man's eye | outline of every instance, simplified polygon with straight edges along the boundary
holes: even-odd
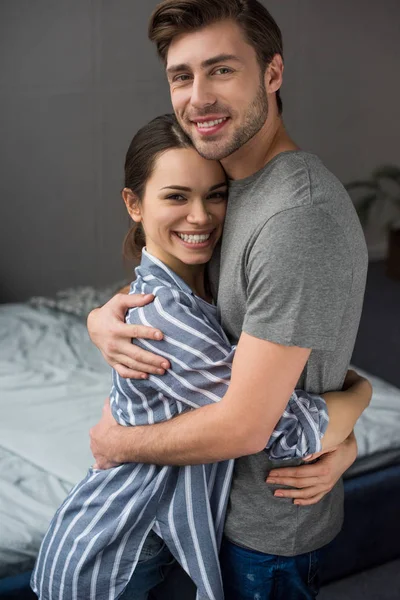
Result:
[[[181,74],[183,75],[178,75],[174,77],[173,82],[179,82],[177,83],[184,82],[190,79],[190,76],[186,74]]]
[[[223,67],[219,68],[214,71],[214,74],[222,75],[229,74],[233,72],[231,69]]]

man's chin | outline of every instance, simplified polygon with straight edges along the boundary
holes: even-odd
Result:
[[[210,140],[206,142],[202,142],[200,143],[196,140],[192,139],[195,148],[200,155],[204,158],[210,160],[222,160],[228,157],[233,153],[231,149],[225,146],[221,146],[221,144],[215,141]]]

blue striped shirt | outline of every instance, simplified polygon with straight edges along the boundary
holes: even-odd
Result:
[[[152,529],[162,537],[174,556],[194,581],[198,589],[197,600],[224,600],[218,557],[233,469],[233,459],[213,464],[178,467],[129,463],[104,471],[90,469],[85,479],[74,488],[57,512],[43,541],[32,579],[32,587],[41,600],[111,600],[121,595],[134,571],[147,536]],[[142,347],[168,359],[172,367],[162,376],[150,375],[147,380],[125,380],[113,370],[113,385],[110,397],[113,416],[123,426],[147,425],[167,420],[179,414],[220,400],[226,393],[230,379],[234,350],[218,322],[217,308],[194,295],[189,286],[164,264],[144,250],[141,265],[136,270],[137,277],[131,288],[131,293],[151,293],[155,295],[154,303],[128,311],[127,322],[152,326],[163,330],[164,340],[154,343],[146,339],[134,340]],[[292,396],[266,447],[271,456],[282,459],[303,456],[320,450],[320,440],[329,422],[323,398],[298,391]]]

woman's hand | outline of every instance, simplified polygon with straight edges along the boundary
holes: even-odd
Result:
[[[140,379],[146,379],[149,374],[163,374],[170,365],[166,359],[146,351],[133,344],[131,339],[138,338],[157,340],[161,340],[163,336],[162,332],[153,328],[137,325],[130,325],[125,323],[125,316],[128,309],[145,305],[154,300],[154,295],[129,294],[119,293],[106,303],[103,307],[95,309],[88,315],[87,324],[90,337],[93,343],[98,347],[107,363],[117,371],[119,375],[125,378]]]
[[[303,506],[315,504],[321,500],[325,495],[331,491],[334,486],[343,474],[353,463],[357,456],[357,443],[353,432],[337,449],[325,454],[319,458],[315,464],[305,465],[271,470],[267,479],[267,483],[289,486],[295,489],[277,489],[274,494],[276,497],[293,498],[294,504]]]

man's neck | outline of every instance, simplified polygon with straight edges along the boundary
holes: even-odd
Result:
[[[230,179],[235,180],[243,179],[252,175],[261,169],[273,158],[282,152],[299,149],[287,133],[281,118],[277,117],[270,121],[268,118],[262,129],[248,142],[233,154],[220,161],[221,162]]]

